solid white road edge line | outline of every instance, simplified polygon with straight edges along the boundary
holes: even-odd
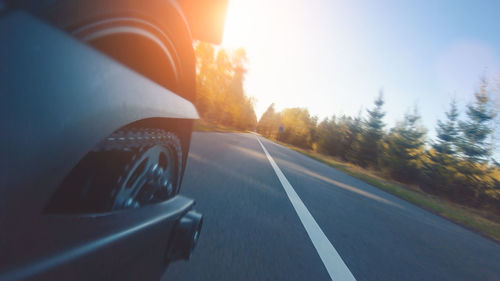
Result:
[[[297,214],[319,255],[332,280],[337,281],[354,281],[356,280],[336,250],[330,242],[293,188],[260,140],[257,135],[256,137],[274,170]]]

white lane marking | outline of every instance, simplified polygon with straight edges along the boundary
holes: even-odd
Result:
[[[336,250],[330,242],[306,207],[289,182],[260,140],[258,136],[256,137],[267,157],[270,163],[278,177],[285,191],[297,214],[318,253],[332,280],[339,281],[354,281],[356,280]]]

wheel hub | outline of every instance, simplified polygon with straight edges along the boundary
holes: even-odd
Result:
[[[134,162],[126,169],[125,176],[119,178],[117,190],[112,209],[135,208],[148,204],[164,200],[170,196],[173,191],[173,187],[176,183],[175,158],[171,150],[161,145],[156,145],[146,149],[136,157]]]

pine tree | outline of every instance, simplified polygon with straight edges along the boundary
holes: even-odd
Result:
[[[459,115],[455,100],[452,100],[449,111],[445,113],[447,119],[445,123],[439,120],[436,128],[437,137],[437,141],[432,144],[432,147],[439,153],[451,156],[455,155],[456,151],[456,146],[458,139],[459,134],[458,119]]]
[[[420,115],[415,107],[414,112],[405,114],[404,120],[396,125],[391,131],[385,143],[385,153],[384,157],[381,161],[387,169],[391,177],[395,179],[407,182],[414,182],[419,179],[421,162],[421,158],[424,152],[424,148],[426,131],[420,124]]]
[[[482,204],[485,195],[485,191],[492,188],[491,167],[489,165],[492,153],[491,137],[493,126],[493,120],[495,116],[492,106],[487,81],[483,78],[478,90],[474,95],[475,99],[473,103],[469,104],[466,111],[467,120],[459,122],[460,134],[457,144],[459,153],[460,161],[458,168],[459,172],[464,178],[461,185],[461,197],[472,199],[468,203],[474,205]]]
[[[361,124],[361,120],[359,117],[353,118],[349,116],[342,116],[339,121],[340,137],[340,147],[338,155],[340,157],[344,160],[348,160],[348,155],[352,149],[352,146],[361,130],[360,126]]]
[[[378,163],[380,142],[384,135],[384,129],[385,125],[382,119],[386,115],[382,108],[384,104],[383,93],[384,92],[380,91],[379,95],[374,103],[374,108],[370,110],[367,110],[368,116],[367,120],[365,120],[363,130],[361,134],[361,139],[359,145],[359,149],[357,152],[355,158],[358,160],[355,160],[358,164],[364,167],[370,165],[375,165]]]
[[[458,147],[464,159],[472,163],[484,163],[490,160],[491,152],[491,145],[489,142],[492,131],[492,121],[494,117],[494,113],[490,106],[490,99],[487,87],[487,82],[483,77],[479,90],[475,94],[475,99],[474,103],[468,105],[466,113],[468,120],[460,122],[459,125],[461,133],[458,143]]]
[[[456,157],[457,149],[457,143],[459,134],[458,119],[459,113],[456,105],[456,101],[452,100],[450,104],[450,109],[445,113],[446,117],[446,121],[438,120],[436,130],[437,136],[437,140],[432,144],[432,148],[426,154],[428,161],[424,161],[424,167],[423,172],[425,176],[425,187],[435,193],[441,193],[452,198],[456,198],[458,191],[454,187],[459,180],[457,178],[457,161]]]
[[[350,128],[349,142],[347,152],[346,150],[344,159],[354,163],[358,163],[357,159],[358,159],[360,153],[360,149],[362,137],[363,127],[363,121],[361,115],[361,110],[357,116],[353,118],[353,120],[350,124],[349,128]]]

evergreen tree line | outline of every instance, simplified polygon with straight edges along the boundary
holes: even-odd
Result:
[[[496,112],[487,83],[483,80],[479,89],[474,95],[474,101],[467,106],[465,112],[460,113],[454,100],[450,102],[450,106],[445,119],[437,121],[435,141],[427,141],[427,131],[421,123],[421,117],[416,107],[408,111],[393,128],[387,129],[384,120],[384,100],[382,92],[377,97],[372,108],[366,110],[366,117],[336,116],[319,121],[304,108],[289,108],[277,113],[273,103],[261,117],[257,126],[257,132],[268,137],[335,157],[375,171],[384,176],[404,183],[417,185],[423,190],[468,206],[493,209],[500,213],[500,169],[497,162],[492,158],[495,142],[493,137]]]
[[[201,42],[195,45],[195,52],[197,68],[196,79],[197,92],[195,104],[200,115],[204,120],[242,130],[254,130],[257,123],[257,119],[254,110],[254,100],[245,95],[243,86],[246,69],[247,59],[245,50],[241,48],[233,51],[229,51],[222,48],[216,50],[214,46],[210,44]]]

